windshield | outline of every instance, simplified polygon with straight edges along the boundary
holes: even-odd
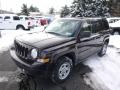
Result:
[[[64,19],[61,19],[57,20],[50,24],[45,30],[47,33],[55,34],[60,35],[66,36],[70,37],[74,35],[76,29],[80,23],[80,21],[78,20],[70,20]]]

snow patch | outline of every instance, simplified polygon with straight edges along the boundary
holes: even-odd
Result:
[[[110,46],[114,46],[116,48],[120,48],[120,35],[112,35],[110,36],[110,40],[109,44]]]
[[[14,39],[16,36],[24,34],[31,32],[39,32],[45,29],[43,28],[45,27],[36,27],[30,31],[18,30],[3,30],[1,31],[1,35],[2,37],[0,39],[0,53],[4,52],[5,51],[9,50],[9,48],[13,45]]]
[[[117,48],[120,48],[120,36],[116,35],[113,36],[111,36],[110,39],[110,44],[108,45],[112,46],[111,45],[114,47],[108,47],[108,50],[106,55],[102,57],[98,57],[97,55],[95,56],[90,57],[89,60],[85,61],[84,64],[88,66],[92,69],[92,72],[88,73],[87,72],[84,76],[84,79],[86,83],[87,84],[89,85],[96,90],[120,90],[120,75],[119,77],[120,73],[120,53],[117,52],[120,50],[120,49]]]
[[[7,82],[8,80],[8,78],[6,77],[0,77],[0,82]]]

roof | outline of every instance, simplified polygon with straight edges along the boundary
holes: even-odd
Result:
[[[91,18],[93,17],[89,18],[90,17],[78,17],[76,18],[61,18],[59,19],[64,19],[68,20],[66,19],[73,20],[95,20],[98,19],[96,20],[100,19],[104,19],[106,18],[96,17]]]

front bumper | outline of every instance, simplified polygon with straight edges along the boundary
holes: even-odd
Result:
[[[33,75],[41,75],[48,76],[51,71],[51,68],[49,64],[39,63],[41,62],[35,62],[32,64],[30,64],[26,63],[17,56],[15,50],[10,50],[10,53],[12,58],[18,67],[26,71],[28,74]]]

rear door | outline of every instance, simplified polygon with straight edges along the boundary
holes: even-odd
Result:
[[[102,20],[100,19],[96,20],[92,20],[91,23],[91,27],[92,35],[90,36],[94,37],[93,45],[94,45],[93,51],[97,52],[98,51],[100,50],[103,43],[102,32],[103,27],[102,26]]]
[[[93,55],[93,51],[95,47],[94,48],[93,42],[94,44],[94,39],[95,39],[92,35],[91,30],[91,26],[90,22],[85,21],[82,26],[80,31],[79,38],[80,36],[80,40],[78,44],[77,42],[78,56],[79,62],[80,62],[84,59],[91,55],[92,53]],[[85,32],[90,32],[90,36],[89,34],[87,37],[84,35],[82,34]],[[91,53],[91,51],[92,51],[92,52]]]

